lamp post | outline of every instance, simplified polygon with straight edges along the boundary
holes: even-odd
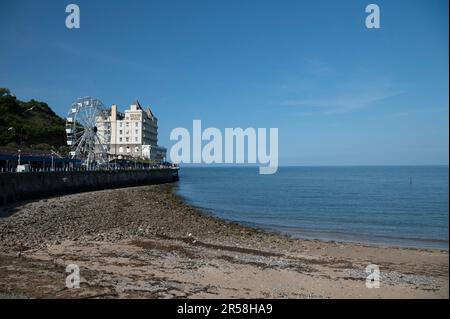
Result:
[[[55,171],[54,166],[54,158],[55,154],[58,158],[62,159],[63,158],[59,153],[52,149],[50,150],[51,154],[51,170],[54,171]]]
[[[18,165],[20,165],[21,157],[21,151],[22,150],[18,149]]]

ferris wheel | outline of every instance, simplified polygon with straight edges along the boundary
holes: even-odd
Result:
[[[78,99],[72,104],[66,120],[66,128],[67,144],[71,149],[69,154],[72,159],[80,159],[83,165],[89,168],[97,167],[108,162],[108,153],[110,141],[110,132],[109,111],[105,108],[100,100],[90,97],[86,97]]]

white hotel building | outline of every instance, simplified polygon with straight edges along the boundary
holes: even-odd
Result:
[[[145,159],[157,162],[164,161],[166,157],[166,149],[158,145],[158,121],[148,106],[145,111],[141,106],[137,100],[124,113],[118,112],[117,105],[113,104],[108,121],[110,122],[110,137],[109,154],[117,158],[138,158]]]

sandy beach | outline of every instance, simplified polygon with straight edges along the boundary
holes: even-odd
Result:
[[[82,193],[17,204],[0,208],[0,250],[0,298],[449,298],[448,250],[383,247],[299,239],[246,227],[214,218],[187,204],[174,193],[171,185],[166,184]],[[71,263],[80,267],[81,285],[80,289],[67,289],[66,284],[66,267]],[[377,264],[380,270],[380,288],[366,288],[366,267],[370,264]]]

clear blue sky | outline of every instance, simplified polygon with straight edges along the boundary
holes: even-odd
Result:
[[[0,87],[7,87],[20,98],[46,101],[60,116],[65,116],[69,105],[78,97],[89,95],[100,98],[106,106],[116,102],[122,110],[137,98],[144,105],[150,104],[160,120],[160,144],[170,147],[173,143],[169,139],[170,130],[178,126],[191,128],[193,119],[201,119],[204,127],[279,127],[280,165],[448,164],[449,128],[449,97],[448,0],[336,1],[235,1],[231,0],[135,1],[75,1],[81,8],[81,28],[70,30],[65,27],[65,7],[70,1],[0,1]],[[375,3],[381,7],[381,30],[365,29],[365,5]]]

